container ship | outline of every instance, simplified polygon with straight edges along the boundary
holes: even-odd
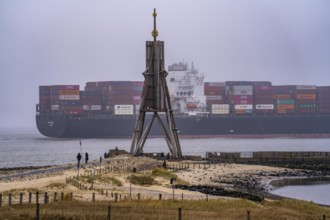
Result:
[[[274,85],[267,81],[237,81],[215,82],[204,82],[204,76],[191,64],[180,62],[169,66],[167,80],[169,90],[178,133],[180,137],[330,137],[330,86],[300,85]],[[139,109],[140,99],[143,89],[144,81],[102,81],[98,82],[87,82],[82,91],[79,85],[48,85],[39,87],[39,102],[36,106],[36,125],[41,134],[48,137],[69,138],[128,138],[132,136]],[[151,136],[159,136],[161,131],[157,124],[154,124],[150,132]]]

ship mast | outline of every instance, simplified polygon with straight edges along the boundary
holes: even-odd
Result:
[[[155,8],[153,13],[154,21],[154,28],[152,32],[153,41],[146,41],[146,69],[143,74],[145,78],[141,99],[140,108],[133,135],[130,153],[135,156],[139,155],[143,152],[143,148],[155,118],[157,120],[164,136],[170,152],[173,158],[179,159],[182,158],[182,154],[176,126],[170,101],[170,97],[166,80],[167,73],[164,67],[164,41],[157,41],[158,32],[156,28],[156,20],[157,14]],[[153,112],[152,116],[145,128],[145,116],[147,112]],[[159,115],[158,112],[166,112],[165,124]]]

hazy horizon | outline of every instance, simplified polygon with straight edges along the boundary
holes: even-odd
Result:
[[[222,82],[231,80],[270,81],[274,84],[330,85],[330,1],[324,0],[313,1],[305,0],[278,1],[264,0],[223,0],[193,1],[189,0],[175,1],[146,0],[136,1],[62,1],[44,1],[40,0],[18,1],[5,0],[0,2],[0,94],[0,127],[35,127],[35,106],[38,102],[38,85],[78,84],[82,90],[87,81],[124,80],[143,80],[142,72],[145,68],[145,41],[152,40],[151,32],[153,27],[152,11],[157,8],[157,27],[159,34],[158,40],[165,41],[165,58],[166,66],[181,61],[194,62],[195,67],[206,76],[204,81],[215,81]]]

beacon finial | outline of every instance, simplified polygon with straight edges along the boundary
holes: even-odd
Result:
[[[154,37],[154,41],[156,42],[156,39],[158,35],[158,32],[156,28],[156,19],[157,15],[155,7],[154,9],[153,15],[154,19],[154,28],[152,32],[152,36]]]

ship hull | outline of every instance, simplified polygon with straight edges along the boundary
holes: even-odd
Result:
[[[321,116],[306,116],[302,117],[292,116],[283,116],[279,117],[267,116],[262,116],[256,117],[252,116],[236,117],[210,117],[206,118],[180,117],[175,118],[176,123],[180,137],[252,137],[256,138],[279,137],[330,137],[330,116]],[[41,117],[37,116],[36,121],[37,127],[41,134],[48,137],[71,138],[128,138],[132,137],[133,132],[136,120],[134,117],[128,118],[92,119],[58,117]],[[150,136],[160,136],[161,132],[157,122],[155,122],[150,132]]]

